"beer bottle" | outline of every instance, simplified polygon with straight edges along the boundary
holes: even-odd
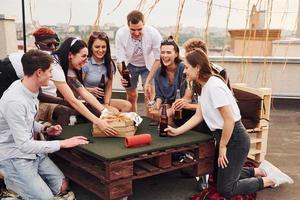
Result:
[[[130,87],[131,86],[130,79],[129,71],[126,66],[125,62],[123,60],[122,65],[122,73],[121,71],[123,79],[125,79],[128,83],[126,87]]]
[[[162,110],[160,118],[159,129],[159,136],[161,137],[165,137],[167,136],[167,132],[164,131],[164,128],[165,130],[168,126],[168,122],[167,109],[167,105],[165,104],[163,104]]]
[[[98,86],[98,87],[102,89],[103,92],[105,92],[105,76],[103,73],[102,76],[100,80],[100,82]],[[100,103],[103,104],[104,102],[104,96],[100,96],[97,98]]]
[[[180,110],[175,110],[175,112],[174,116],[175,120],[179,120],[182,119],[182,109]],[[180,99],[180,91],[181,90],[177,89],[176,94],[176,99]]]

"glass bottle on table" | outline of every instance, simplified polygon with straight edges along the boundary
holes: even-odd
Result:
[[[175,120],[179,120],[182,119],[182,109],[178,110],[175,110],[174,116]],[[177,89],[176,94],[176,100],[181,98],[180,95],[180,91],[181,90]]]
[[[128,83],[126,87],[131,87],[131,85],[129,71],[126,66],[125,62],[123,60],[122,65],[122,72],[121,72],[123,79],[125,79]]]
[[[98,86],[101,90],[102,88],[103,93],[105,93],[105,76],[103,73],[102,75]],[[104,96],[101,96],[97,97],[98,101],[102,104],[104,103]]]
[[[150,100],[149,102],[148,100],[147,106],[150,119],[149,125],[152,126],[158,126],[158,121],[155,120],[156,103],[156,101],[154,100]]]
[[[162,107],[161,116],[160,115],[159,131],[159,136],[162,137],[167,137],[167,132],[163,130],[166,129],[168,127],[168,123],[167,108],[167,104],[164,103]]]

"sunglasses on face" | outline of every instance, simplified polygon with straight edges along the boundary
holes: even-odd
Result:
[[[92,34],[91,35],[95,38],[107,39],[108,37],[106,33],[104,32],[92,32]]]
[[[49,48],[51,48],[53,44],[55,47],[55,48],[59,46],[59,43],[57,42],[48,42],[46,43],[42,42],[38,42],[48,47]]]

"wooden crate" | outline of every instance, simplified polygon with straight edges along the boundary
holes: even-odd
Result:
[[[260,162],[264,159],[267,152],[267,144],[269,128],[270,111],[271,103],[271,89],[269,88],[251,88],[244,84],[233,84],[233,90],[240,90],[258,96],[261,100],[260,108],[258,108],[257,113],[258,120],[253,127],[249,128],[247,128],[247,130],[250,136],[251,142],[250,153],[249,151],[248,157],[255,160],[256,161]],[[235,96],[237,99],[239,102],[239,96]],[[242,115],[242,120],[243,118],[243,113]]]
[[[71,149],[62,149],[58,152],[51,154],[51,157],[54,161],[68,178],[105,200],[112,200],[121,198],[132,194],[132,183],[134,180],[185,168],[191,169],[195,176],[200,176],[205,174],[212,173],[213,169],[214,151],[214,140],[210,140],[209,142],[197,144],[188,145],[176,148],[176,147],[135,156],[113,161],[101,160],[93,157],[82,151],[75,148]],[[192,159],[187,159],[182,162],[172,160],[172,155],[176,153],[188,153],[192,155]]]

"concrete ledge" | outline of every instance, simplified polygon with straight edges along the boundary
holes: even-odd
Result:
[[[126,96],[126,92],[123,90],[124,91],[118,90],[113,90],[112,94],[112,98],[120,99],[124,99],[128,98]],[[143,91],[138,91],[138,103],[143,103],[144,101],[144,95]]]
[[[290,110],[297,111],[300,111],[300,99],[285,99],[275,98],[273,99],[272,100],[271,109]]]
[[[266,63],[270,63],[285,64],[285,63],[292,64],[300,64],[300,57],[270,57],[254,56],[250,57],[248,56],[242,57],[244,56],[224,56],[226,57],[218,56],[209,56],[211,62],[215,62],[234,63],[246,63],[244,62],[253,63],[264,63],[266,60]]]

